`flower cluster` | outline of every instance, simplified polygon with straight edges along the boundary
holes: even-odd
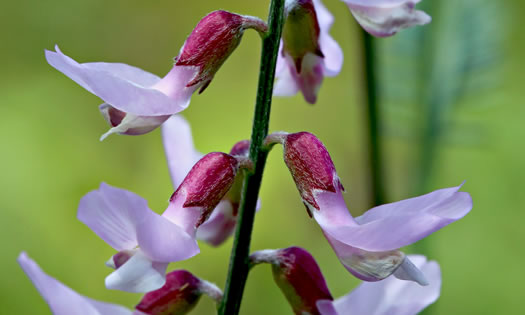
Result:
[[[328,242],[345,268],[354,276],[366,282],[344,297],[334,300],[315,260],[306,250],[295,247],[254,252],[249,259],[250,266],[265,263],[271,264],[274,279],[296,314],[392,314],[415,314],[438,299],[441,281],[439,265],[421,256],[407,256],[399,249],[421,239],[466,215],[472,207],[470,196],[456,187],[438,190],[426,195],[373,208],[360,217],[352,217],[343,198],[344,189],[327,149],[315,135],[307,132],[292,133],[280,132],[271,134],[259,145],[246,140],[235,143],[229,152],[201,153],[195,149],[189,124],[182,116],[176,114],[188,106],[193,93],[207,88],[218,70],[239,44],[246,29],[255,29],[264,39],[268,34],[268,26],[259,18],[222,11],[214,11],[203,18],[188,37],[169,72],[162,78],[126,64],[96,63],[78,63],[58,50],[45,52],[48,63],[103,100],[99,109],[112,128],[101,139],[112,133],[131,135],[145,134],[162,125],[162,137],[174,190],[165,211],[160,215],[150,209],[146,200],[134,193],[102,183],[99,188],[88,193],[79,202],[77,218],[116,251],[105,264],[114,270],[104,279],[107,289],[146,293],[133,311],[120,306],[92,300],[77,293],[43,272],[25,253],[20,254],[18,262],[56,314],[187,314],[204,294],[221,304],[223,293],[217,286],[184,270],[166,271],[170,263],[188,259],[200,253],[198,239],[217,247],[233,234],[242,210],[244,183],[255,170],[250,151],[256,145],[268,151],[276,144],[283,145],[283,157],[309,214],[320,226]],[[284,24],[276,68],[275,95],[293,95],[300,91],[307,102],[315,104],[323,76],[334,76],[341,70],[343,58],[342,50],[329,34],[334,19],[320,0],[286,0],[284,7]],[[430,22],[428,15],[413,9],[417,0],[343,0],[365,30],[376,36],[389,36],[406,27]]]

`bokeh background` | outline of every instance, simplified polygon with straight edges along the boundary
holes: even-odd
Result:
[[[0,88],[0,213],[1,261],[0,302],[2,314],[49,314],[48,307],[14,260],[21,251],[27,251],[48,273],[85,296],[134,307],[141,295],[105,290],[103,279],[111,271],[102,264],[114,251],[75,218],[79,199],[102,181],[133,191],[146,198],[154,211],[162,212],[172,191],[159,131],[136,137],[112,135],[102,143],[97,138],[108,129],[96,107],[102,102],[46,63],[43,51],[56,45],[79,62],[100,61],[129,63],[162,76],[166,73],[183,42],[200,18],[214,9],[223,9],[266,18],[269,1],[202,0],[198,1],[140,1],[136,0],[44,1],[3,1],[0,10],[1,65]],[[425,244],[429,257],[440,262],[443,274],[442,296],[432,308],[433,314],[517,314],[523,312],[523,271],[525,231],[523,180],[525,176],[525,114],[523,60],[525,53],[522,19],[525,3],[519,0],[499,1],[425,1],[427,8],[434,16],[433,24],[377,42],[381,81],[381,124],[384,168],[383,181],[389,202],[467,181],[462,189],[472,194],[475,206],[468,216],[429,237]],[[345,52],[345,63],[341,75],[324,80],[316,106],[308,106],[300,96],[274,99],[270,130],[314,132],[328,147],[347,192],[345,198],[354,216],[370,208],[365,105],[363,99],[361,32],[345,6],[338,0],[323,1],[336,17],[332,33]],[[191,123],[197,148],[203,152],[228,151],[236,141],[250,137],[261,41],[256,33],[248,30],[241,45],[219,72],[204,94],[194,96],[184,115]],[[292,180],[282,160],[282,148],[276,147],[270,156],[261,189],[263,209],[256,216],[252,250],[298,246],[306,247],[317,259],[334,296],[342,296],[360,283],[343,269],[315,223],[307,215]],[[290,308],[272,279],[269,266],[256,267],[249,275],[241,314],[290,314]],[[225,281],[232,240],[216,249],[201,243],[201,254],[187,261],[170,265],[174,268],[184,268],[223,287]],[[214,314],[214,304],[203,297],[193,314]]]

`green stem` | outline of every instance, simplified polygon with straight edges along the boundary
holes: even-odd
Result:
[[[263,142],[268,133],[275,69],[284,18],[284,0],[272,0],[268,19],[269,29],[267,36],[263,39],[259,78],[250,149],[250,158],[255,166],[253,172],[247,172],[244,181],[238,221],[230,261],[228,276],[225,288],[224,297],[219,308],[219,315],[234,315],[238,314],[249,269],[249,255],[251,236],[260,186],[268,152],[262,149]]]
[[[376,59],[374,41],[372,36],[363,30],[362,33],[363,46],[363,51],[362,55],[364,63],[364,78],[366,94],[369,150],[369,160],[371,187],[371,198],[374,205],[379,205],[385,203],[385,194],[382,177],[383,172],[381,160],[381,150],[379,120],[380,115],[378,107],[378,96],[376,76]]]

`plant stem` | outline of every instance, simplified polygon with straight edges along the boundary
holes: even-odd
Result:
[[[382,182],[383,167],[381,159],[381,150],[379,121],[378,96],[376,76],[376,59],[374,41],[372,36],[363,30],[362,33],[362,44],[363,50],[362,55],[364,66],[364,78],[366,94],[369,149],[369,160],[371,187],[371,198],[374,205],[379,205],[385,202],[384,188]]]
[[[250,158],[253,162],[254,168],[253,172],[247,172],[244,181],[238,221],[230,261],[229,269],[225,289],[224,297],[219,308],[219,315],[234,315],[238,314],[249,269],[249,255],[251,236],[256,206],[264,169],[268,152],[262,149],[263,142],[268,133],[269,122],[277,57],[284,20],[284,0],[272,0],[268,19],[269,29],[267,36],[263,39],[259,79],[250,148]]]

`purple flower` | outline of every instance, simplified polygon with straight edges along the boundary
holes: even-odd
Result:
[[[418,25],[423,25],[429,23],[432,18],[422,11],[415,10],[415,5],[422,0],[341,0],[346,3],[354,16],[361,26],[369,33],[375,36],[381,37],[385,37],[393,35],[402,29]]]
[[[92,191],[81,199],[77,217],[118,252],[106,264],[116,270],[105,279],[107,288],[133,292],[146,292],[160,288],[165,282],[165,271],[169,263],[187,259],[197,254],[199,250],[195,237],[196,229],[207,220],[213,210],[232,186],[240,164],[236,158],[224,153],[216,152],[205,155],[196,163],[171,197],[169,206],[161,216],[150,210],[145,200],[130,192],[102,183],[99,190]]]
[[[466,215],[472,209],[472,200],[468,193],[458,191],[461,186],[443,189],[421,196],[372,208],[360,217],[353,218],[346,206],[342,193],[343,189],[330,156],[323,144],[313,134],[303,132],[292,134],[275,134],[272,139],[280,140],[284,147],[284,159],[292,175],[303,200],[308,210],[320,226],[339,259],[349,272],[364,281],[379,281],[393,274],[398,278],[415,281],[423,285],[428,284],[424,276],[399,249],[421,239]]]
[[[79,294],[55,279],[44,273],[38,265],[23,251],[16,259],[26,274],[30,279],[49,306],[53,314],[58,315],[68,315],[72,314],[83,315],[131,315],[132,311],[122,306],[107,303],[94,300]],[[143,313],[137,312],[132,313],[136,315]]]
[[[56,47],[56,52],[46,50],[45,55],[49,64],[104,101],[99,109],[112,128],[102,136],[101,140],[113,133],[136,135],[147,133],[160,125],[172,115],[185,109],[189,104],[191,95],[197,90],[203,91],[209,84],[220,67],[239,44],[245,29],[252,28],[261,33],[267,32],[267,25],[258,18],[243,16],[224,11],[214,11],[203,18],[194,29],[184,44],[170,72],[162,79],[152,74],[126,64],[97,62],[80,64],[64,54]]]
[[[409,258],[422,272],[429,281],[429,286],[422,287],[412,282],[402,281],[392,277],[379,282],[365,282],[352,291],[348,294],[333,301],[327,300],[321,300],[317,301],[317,306],[321,315],[329,315],[357,314],[378,315],[413,315],[420,312],[439,298],[441,285],[441,274],[439,265],[434,261],[427,262],[425,256],[414,255],[410,255]]]
[[[162,127],[162,133],[165,152],[172,181],[175,188],[179,187],[182,181],[192,166],[204,155],[195,149],[189,124],[181,115],[173,115]],[[235,177],[234,183],[228,192],[218,204],[209,217],[197,230],[196,238],[202,240],[214,246],[218,246],[231,236],[236,226],[239,203],[240,203],[242,184],[244,177],[241,173]],[[246,140],[236,143],[229,154],[240,157],[247,157],[249,149],[250,142]],[[257,210],[260,206],[259,202]]]
[[[291,96],[301,91],[306,101],[312,104],[316,102],[318,91],[325,76],[335,76],[340,72],[343,60],[343,54],[341,48],[328,33],[333,23],[333,17],[320,0],[290,0],[285,3],[286,20],[283,30],[280,52],[278,56],[276,71],[277,81],[274,88],[274,96]]]
[[[146,200],[131,192],[102,183],[99,189],[90,192],[80,200],[78,211],[78,219],[86,225],[118,252],[106,264],[116,270],[106,278],[106,288],[134,292],[146,292],[160,288],[165,283],[165,272],[169,263],[187,259],[200,252],[194,236],[194,229],[189,220],[170,220],[157,214],[149,209]],[[199,219],[199,214],[193,214],[194,222]]]

